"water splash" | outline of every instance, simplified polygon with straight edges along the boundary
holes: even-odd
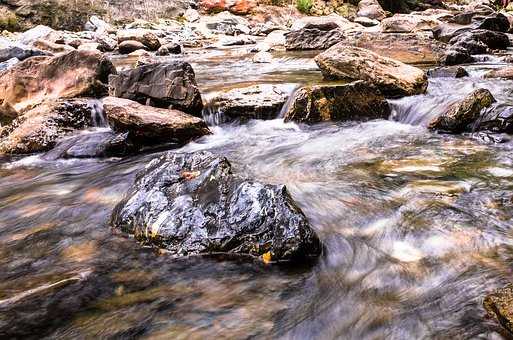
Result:
[[[105,112],[103,105],[103,104],[100,100],[92,99],[88,101],[88,106],[90,107],[91,111],[91,120],[93,127],[109,127]]]

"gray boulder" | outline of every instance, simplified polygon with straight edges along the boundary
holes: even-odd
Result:
[[[157,63],[149,64],[134,68],[109,77],[110,95],[116,97],[124,98],[136,101],[142,104],[163,108],[176,109],[200,117],[203,106],[200,92],[195,81],[195,74],[190,64],[182,61],[172,61],[165,63]]]

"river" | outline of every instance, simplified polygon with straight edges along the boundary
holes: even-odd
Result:
[[[137,337],[163,339],[247,338],[328,339],[499,338],[494,321],[487,319],[481,302],[485,294],[512,281],[513,245],[513,143],[490,143],[473,135],[455,136],[434,134],[425,128],[429,119],[480,86],[490,89],[500,105],[513,105],[512,81],[483,80],[482,73],[501,64],[498,60],[465,66],[471,77],[457,79],[441,78],[431,79],[427,94],[391,101],[394,113],[390,120],[299,125],[281,120],[253,121],[243,125],[231,123],[211,126],[213,133],[174,151],[210,150],[230,158],[236,172],[267,183],[285,183],[327,248],[318,261],[303,266],[269,265],[248,259],[196,257],[176,259],[143,246],[109,226],[110,212],[129,187],[138,171],[157,154],[145,154],[128,158],[47,160],[40,156],[0,158],[0,337],[61,338],[118,338]],[[292,89],[301,84],[322,82],[311,54],[277,54],[271,64],[253,64],[242,47],[191,52],[188,56],[206,101],[215,91],[258,83],[289,83]]]

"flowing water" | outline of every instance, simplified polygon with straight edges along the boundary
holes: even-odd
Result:
[[[138,172],[156,154],[147,154],[121,159],[76,159],[48,161],[39,156],[0,159],[0,337],[17,336],[57,338],[110,338],[143,337],[169,339],[242,338],[327,339],[500,338],[494,322],[486,318],[481,302],[486,293],[512,280],[513,246],[513,143],[487,144],[471,136],[436,135],[424,128],[429,119],[477,87],[489,88],[502,106],[513,106],[511,90],[513,82],[481,79],[481,72],[498,64],[469,65],[470,79],[431,79],[428,94],[392,101],[394,112],[392,119],[366,122],[326,123],[310,126],[283,123],[282,119],[212,126],[213,133],[176,151],[212,150],[231,159],[235,172],[270,183],[285,183],[326,246],[326,251],[315,264],[294,267],[266,264],[245,259],[197,257],[174,259],[138,244],[135,240],[109,227],[108,222],[112,208],[121,198]],[[269,65],[252,64],[241,49],[232,49],[189,56],[206,97],[213,91],[261,82],[273,82],[297,84],[321,81],[310,55],[280,55]]]

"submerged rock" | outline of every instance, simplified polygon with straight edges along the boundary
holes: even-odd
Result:
[[[85,158],[108,157],[118,157],[128,155],[136,151],[136,147],[129,138],[128,133],[116,133],[110,130],[105,129],[98,131],[87,131],[63,138],[57,141],[56,146],[42,157],[47,160],[65,159],[72,158]]]
[[[469,76],[468,72],[462,67],[453,66],[451,67],[438,67],[433,69],[429,69],[427,73],[429,77],[438,78],[461,78]]]
[[[285,186],[263,184],[258,182],[245,180],[233,174],[228,160],[205,151],[189,154],[177,154],[170,152],[149,163],[139,175],[123,201],[119,203],[113,212],[111,222],[113,226],[133,235],[142,242],[164,248],[176,256],[216,253],[228,253],[258,256],[266,255],[267,260],[281,261],[288,260],[300,260],[306,257],[320,256],[321,244],[304,215],[291,198]]]
[[[4,127],[0,132],[0,153],[13,154],[24,154],[47,151],[53,148],[58,139],[78,129],[82,129],[93,125],[92,116],[93,107],[91,101],[87,99],[72,99],[68,100],[59,100],[51,102],[45,102],[26,112]]]
[[[205,122],[201,119],[182,112],[177,110],[158,108],[142,105],[134,101],[126,99],[111,97],[107,97],[102,100],[107,120],[114,131],[122,133],[128,132],[130,139],[139,146],[153,145],[167,143],[181,145],[193,139],[209,134],[211,134]]]
[[[201,111],[203,106],[200,92],[197,86],[195,78],[195,74],[190,64],[182,61],[170,61],[172,62],[147,64],[142,66],[113,75],[109,78],[110,92],[111,96],[129,99],[147,105],[163,108],[175,109],[201,117]]]
[[[217,111],[221,112],[227,120],[239,119],[243,120],[254,119],[272,119],[276,118],[289,96],[290,92],[290,86],[284,86],[269,84],[261,84],[243,88],[239,88],[218,94],[210,101],[210,108]]]
[[[307,123],[313,123],[330,120],[336,121],[355,120],[362,121],[381,118],[386,120],[390,114],[390,109],[388,104],[379,90],[373,85],[363,81],[357,81],[352,83],[343,85],[320,85],[300,88],[295,94],[289,109],[285,114],[285,121],[291,121]]]
[[[480,116],[481,111],[485,108],[489,107],[496,101],[489,90],[483,89],[478,89],[470,94],[460,102],[454,103],[447,111],[431,121],[429,124],[429,129],[455,133],[459,133],[467,131],[472,131],[472,126]]]
[[[107,82],[108,76],[116,71],[110,60],[97,51],[74,51],[55,57],[35,57],[27,59],[0,73],[0,121],[8,121],[19,116],[21,112],[43,101],[61,98],[86,97],[100,97],[106,95],[108,91]]]
[[[502,327],[504,327],[510,336],[513,336],[513,285],[508,285],[507,287],[500,289],[493,293],[485,297],[483,303],[484,307],[487,312],[489,316],[497,320]]]
[[[332,80],[364,80],[376,85],[381,92],[386,96],[404,96],[424,93],[427,89],[428,81],[425,72],[417,68],[389,58],[383,57],[371,51],[365,49],[350,46],[340,43],[315,57],[315,60],[321,71],[325,79]]]

